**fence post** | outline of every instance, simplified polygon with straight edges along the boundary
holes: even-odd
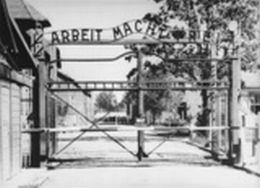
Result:
[[[256,120],[257,128],[257,133],[256,137],[257,141],[257,149],[256,154],[257,158],[258,170],[260,173],[260,112],[258,112]]]
[[[241,65],[240,64],[240,60],[235,60],[237,61],[232,61],[230,68],[230,84],[231,86],[229,92],[229,143],[229,161],[232,165],[234,162],[239,163],[238,159],[240,158],[239,149],[239,133],[238,135],[239,128],[238,131],[235,130],[241,126],[239,122],[239,97],[241,81],[240,74],[240,69]],[[233,160],[236,159],[236,161]]]
[[[46,102],[45,93],[46,95],[45,88],[45,71],[46,73],[45,66],[45,62],[43,61],[39,61],[38,70],[36,73],[36,78],[34,82],[33,91],[33,111],[34,121],[33,128],[37,129],[45,127],[45,114],[46,110],[45,108]],[[40,167],[40,163],[41,147],[40,148],[41,142],[41,133],[37,132],[38,133],[33,133],[31,137],[32,147],[31,151],[32,163],[32,167]]]

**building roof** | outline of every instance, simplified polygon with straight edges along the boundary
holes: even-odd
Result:
[[[1,0],[0,1],[0,21],[1,25],[0,30],[0,43],[1,48],[6,48],[1,50],[5,51],[5,50],[17,52],[18,51],[17,46],[17,44],[14,38],[14,34],[12,31],[12,26],[10,18],[9,20],[8,10],[7,12],[6,2]],[[8,43],[9,45],[7,46],[6,44]]]
[[[4,56],[8,57],[8,63],[10,63],[11,67],[17,70],[19,70],[23,68],[36,68],[35,61],[31,54],[25,41],[16,23],[13,18],[9,16],[6,5],[6,1],[1,0],[0,3],[0,21],[1,25],[0,30],[0,51],[2,51]]]
[[[9,12],[12,16],[14,19],[18,20],[31,21],[35,22],[36,21],[40,22],[44,27],[48,27],[51,26],[51,25],[48,19],[45,17],[32,6],[27,2],[24,0],[7,0],[7,5]]]

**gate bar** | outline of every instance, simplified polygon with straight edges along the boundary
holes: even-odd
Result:
[[[81,127],[80,131],[84,131],[82,132],[76,137],[72,140],[66,145],[52,156],[52,157],[56,155],[57,155],[63,151],[71,145],[76,141],[82,137],[86,132],[88,132],[101,131],[96,129],[91,129],[91,127],[89,128],[84,128],[82,129]],[[107,114],[99,120],[100,121],[101,121],[105,118]],[[107,131],[109,130],[107,129],[105,130]],[[106,129],[102,129],[104,130]],[[50,129],[49,131],[51,131]]]
[[[88,118],[74,107],[70,104],[65,101],[60,97],[57,95],[53,93],[48,90],[46,91],[48,91],[55,97],[62,101],[63,102],[67,104],[76,112],[81,116],[87,121],[89,122],[98,129],[100,129],[100,128],[96,123],[96,122],[91,120]],[[103,130],[98,130],[100,131],[113,141],[123,148],[124,149],[129,153],[133,155],[134,156],[136,156],[135,153],[130,150],[119,141],[112,136],[110,134]]]
[[[81,132],[78,136],[74,138],[66,145],[61,149],[55,153],[53,154],[52,158],[56,156],[62,152],[66,149],[76,141],[82,137],[86,132]]]
[[[36,129],[34,128],[30,129],[26,129],[22,130],[22,133],[33,133],[31,134],[38,133],[48,132],[55,133],[75,132],[114,132],[123,131],[127,132],[140,131],[152,132],[163,131],[172,131],[181,130],[200,131],[204,130],[206,131],[211,129],[212,130],[227,130],[231,129],[232,130],[236,130],[240,128],[238,126],[234,127],[220,126],[204,127],[184,127],[180,126],[172,127],[168,127],[150,126],[144,127],[132,126],[128,126],[126,127],[115,127],[101,128],[99,127],[94,129],[94,128],[46,128],[42,128]]]
[[[149,156],[156,150],[166,142],[168,141],[169,137],[166,137],[162,140],[164,141],[162,141],[157,145],[150,151],[146,154]]]

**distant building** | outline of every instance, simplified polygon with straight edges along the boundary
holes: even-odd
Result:
[[[185,121],[189,119],[191,123],[195,124],[197,117],[198,112],[200,111],[200,107],[202,103],[200,93],[199,91],[192,91],[187,89],[192,86],[190,83],[184,83],[188,81],[185,78],[177,77],[171,74],[169,74],[164,77],[163,81],[167,80],[169,82],[179,82],[175,84],[178,87],[187,87],[186,91],[171,91],[177,96],[173,96],[171,101],[166,101],[170,99],[166,99],[164,100],[166,110],[162,110],[161,115],[155,117],[151,110],[145,110],[145,114],[146,118],[148,124],[154,124],[152,123],[161,124],[169,124],[174,123],[180,121]],[[135,118],[137,115],[137,107],[136,100],[130,98],[135,96],[128,95],[129,99],[128,100],[127,108],[127,112],[131,122],[134,122]],[[137,70],[133,69],[127,76],[128,80],[131,80],[135,81],[137,74]],[[160,78],[156,78],[152,79],[144,78],[148,81],[153,81],[157,82],[160,81]],[[176,103],[174,104],[171,103]]]
[[[89,92],[83,90],[78,92],[73,91],[63,92],[57,93],[59,97],[60,97],[65,101],[68,103],[66,104],[63,102],[59,102],[57,108],[57,115],[56,119],[58,127],[59,126],[64,126],[68,127],[77,126],[90,126],[91,124],[92,123],[86,121],[82,116],[73,110],[73,108],[74,108],[86,117],[92,121],[94,120],[94,105],[93,100]],[[80,86],[76,84],[75,80],[70,77],[62,72],[58,72],[58,80],[64,82],[73,83],[75,88],[80,88]]]
[[[242,72],[242,90],[239,99],[240,110],[239,113],[239,119],[241,130],[240,129],[241,156],[241,160],[244,164],[248,164],[253,163],[257,161],[257,142],[256,137],[258,128],[260,128],[260,121],[259,123],[260,117],[260,73],[258,72],[253,73],[247,72]]]
[[[108,125],[125,125],[129,124],[129,118],[126,112],[122,111],[115,111],[111,112],[99,112],[95,114],[95,121],[99,123],[97,124]]]
[[[200,105],[201,107],[202,101],[201,96],[201,92],[199,91],[191,91],[187,90],[182,93],[181,101],[178,101],[178,103],[180,104],[170,111],[165,111],[163,112],[161,117],[160,118],[160,122],[163,122],[167,124],[168,121],[169,125],[171,121],[174,123],[178,122],[189,121],[190,121],[190,123],[194,125],[196,123],[198,114],[201,110]],[[186,86],[188,88],[191,86],[188,82],[187,84],[183,85]],[[184,81],[184,79],[181,80]]]

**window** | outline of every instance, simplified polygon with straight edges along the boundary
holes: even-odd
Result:
[[[260,113],[260,94],[256,95],[251,96],[250,100],[251,102],[251,110],[253,113],[258,114],[259,111]]]

